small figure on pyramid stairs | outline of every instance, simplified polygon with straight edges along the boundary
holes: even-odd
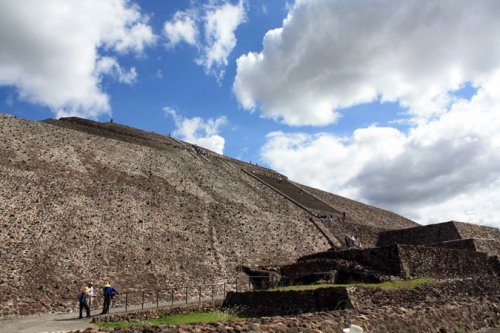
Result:
[[[109,314],[109,310],[111,302],[113,297],[119,294],[117,290],[112,287],[109,281],[106,281],[103,288],[103,294],[104,300],[103,305],[103,309],[101,314]]]
[[[85,307],[86,313],[86,317],[90,317],[90,313],[89,300],[90,296],[89,295],[89,288],[87,287],[81,287],[81,292],[79,296],[79,319],[81,319],[83,314],[83,310]]]
[[[346,235],[345,240],[346,247],[349,248],[363,249],[363,246],[354,236]]]

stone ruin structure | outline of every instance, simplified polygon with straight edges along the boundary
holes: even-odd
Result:
[[[355,323],[371,332],[446,332],[467,331],[484,327],[497,327],[500,323],[499,301],[500,297],[500,231],[496,228],[486,227],[465,223],[452,221],[431,225],[379,232],[376,246],[366,248],[333,248],[328,251],[303,256],[294,263],[272,267],[242,267],[255,291],[237,293],[231,292],[225,299],[223,307],[240,309],[246,316],[255,317],[272,316],[277,322],[286,323],[282,318],[294,318],[284,331],[293,331],[298,327],[314,327],[321,330],[336,332],[347,325]],[[386,291],[378,288],[350,287],[324,287],[308,290],[272,290],[281,286],[310,285],[323,283],[336,284],[371,283],[419,278],[433,278],[432,283],[422,285],[412,289],[401,289]]]
[[[0,288],[0,317],[47,312],[75,310],[74,301],[80,285],[91,280],[97,283],[110,278],[116,288],[123,290],[159,290],[178,285],[240,280],[242,284],[250,283],[256,289],[265,289],[280,283],[305,284],[321,282],[384,281],[397,278],[432,277],[437,279],[466,278],[481,276],[498,277],[499,229],[454,222],[423,226],[394,213],[296,183],[270,169],[233,159],[167,136],[135,129],[115,123],[102,123],[76,118],[34,122],[0,114]],[[363,249],[347,248],[345,236],[355,236]]]

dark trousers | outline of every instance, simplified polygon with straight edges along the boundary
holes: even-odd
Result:
[[[80,303],[79,310],[79,318],[82,318],[83,311],[84,307],[86,311],[86,316],[89,317],[90,317],[90,308],[88,304],[86,303]]]
[[[111,296],[105,296],[104,298],[103,309],[102,313],[104,314],[108,314],[109,313],[109,309],[111,301]]]

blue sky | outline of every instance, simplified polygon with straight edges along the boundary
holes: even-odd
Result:
[[[472,4],[464,0],[435,2],[430,0],[395,3],[388,0],[362,1],[282,0],[132,1],[118,0],[77,2],[53,0],[0,1],[0,112],[35,120],[73,115],[104,121],[113,118],[115,122],[176,137],[233,157],[271,167],[297,181],[392,210],[424,223],[454,219],[496,226],[500,218],[495,199],[499,194],[500,127],[498,94],[500,71],[500,45],[498,41],[500,7],[496,1],[486,0]]]

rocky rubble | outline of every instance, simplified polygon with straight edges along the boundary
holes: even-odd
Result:
[[[279,316],[252,318],[245,321],[228,323],[224,322],[208,324],[110,329],[106,331],[117,332],[293,332],[338,332],[351,324],[357,324],[370,333],[413,333],[455,332],[459,330],[468,331],[486,327],[495,327],[499,325],[500,315],[499,301],[500,297],[499,281],[495,278],[485,278],[481,279],[464,279],[423,285],[414,289],[401,289],[386,291],[380,289],[351,287],[347,289],[350,304],[354,307],[343,310],[315,312],[289,316]],[[301,308],[305,311],[309,306],[305,298],[294,298],[291,292],[288,298],[285,291],[280,299],[283,308]],[[134,315],[109,316],[109,322],[126,318],[135,320],[146,318],[142,312]],[[253,308],[250,312],[257,313],[259,307],[265,306],[262,297],[256,297],[254,304],[247,304]],[[318,292],[316,296],[325,296]],[[207,303],[207,309],[213,309]],[[336,296],[347,297],[339,294]]]
[[[88,333],[107,332],[121,332],[125,333],[140,332],[160,333],[215,332],[235,332],[318,333],[338,333],[351,324],[356,324],[362,327],[368,333],[439,333],[456,332],[464,329],[468,331],[486,327],[495,327],[499,325],[500,311],[498,303],[479,299],[469,299],[471,300],[451,303],[444,307],[425,304],[409,308],[394,306],[385,306],[360,310],[349,310],[311,313],[294,316],[283,316],[254,318],[238,322],[221,322],[208,324],[190,325],[141,327],[105,329],[88,329],[82,332]]]

